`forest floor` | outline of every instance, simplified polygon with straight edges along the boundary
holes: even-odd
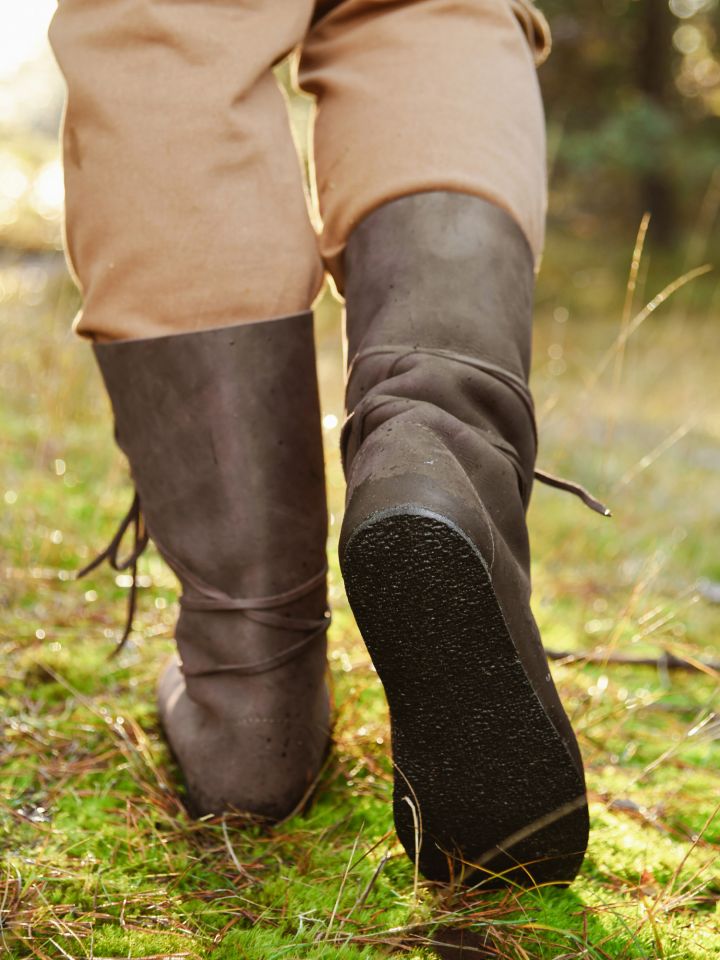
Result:
[[[76,300],[64,275],[26,262],[0,267],[0,463],[0,626],[2,723],[0,794],[0,946],[11,958],[305,958],[450,957],[555,960],[655,958],[701,960],[720,955],[720,757],[719,674],[612,663],[617,653],[656,658],[667,652],[698,662],[717,656],[720,627],[720,393],[717,321],[686,316],[684,291],[630,328],[632,336],[618,349],[618,322],[579,319],[546,293],[539,300],[533,381],[541,435],[540,466],[583,483],[610,504],[614,517],[604,520],[561,492],[536,486],[529,518],[533,546],[534,610],[549,649],[591,653],[602,662],[555,662],[552,669],[586,759],[592,822],[591,844],[581,874],[571,888],[496,893],[419,883],[392,830],[388,719],[384,699],[345,600],[335,552],[344,495],[337,445],[342,410],[339,310],[326,299],[317,320],[331,515],[331,663],[336,704],[335,747],[308,810],[274,829],[262,830],[237,816],[193,822],[184,811],[180,779],[160,734],[153,687],[161,662],[171,652],[176,596],[174,580],[152,550],[142,561],[137,631],[121,656],[108,660],[125,614],[127,578],[104,569],[77,583],[72,573],[106,543],[131,499],[127,471],[113,444],[109,410],[88,348],[68,331]]]

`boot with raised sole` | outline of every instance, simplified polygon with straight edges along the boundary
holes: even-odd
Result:
[[[330,713],[326,676],[326,501],[312,319],[308,313],[266,321],[152,339],[95,344],[94,349],[116,416],[116,439],[128,458],[137,492],[134,512],[181,583],[180,615],[175,632],[179,656],[166,667],[159,684],[159,712],[164,730],[185,777],[190,810],[197,815],[236,810],[277,821],[292,812],[312,788],[329,744]],[[105,556],[117,564],[117,540]]]
[[[588,839],[588,816],[583,766],[576,739],[555,688],[530,606],[530,558],[525,516],[534,475],[536,439],[532,400],[528,388],[534,275],[532,254],[517,224],[499,208],[472,196],[440,192],[407,196],[376,209],[353,231],[345,254],[348,355],[347,417],[341,439],[348,491],[340,542],[340,563],[350,604],[389,701],[395,771],[394,812],[399,839],[426,878],[497,886],[571,882],[582,862]],[[579,494],[600,513],[605,509],[575,485],[542,476]]]

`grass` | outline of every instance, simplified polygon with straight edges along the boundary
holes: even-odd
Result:
[[[383,696],[346,604],[335,553],[344,493],[337,444],[342,409],[338,310],[328,298],[320,305],[317,322],[331,515],[331,663],[337,708],[335,747],[309,810],[268,832],[237,816],[193,823],[182,807],[182,787],[157,725],[153,688],[159,665],[171,649],[176,596],[174,580],[153,552],[143,559],[138,630],[121,656],[108,660],[124,614],[127,580],[104,571],[76,584],[71,575],[109,537],[131,496],[124,464],[112,444],[109,410],[87,347],[68,332],[76,295],[58,265],[20,262],[0,270],[1,330],[0,624],[2,717],[0,943],[11,958],[358,958],[399,953],[411,958],[488,957],[539,960],[654,958],[700,960],[719,955],[720,763],[717,672],[686,673],[608,663],[558,662],[552,668],[587,761],[593,836],[582,873],[572,888],[493,894],[418,883],[392,832],[388,722]],[[540,292],[533,381],[541,427],[540,465],[583,482],[611,504],[615,518],[605,521],[562,493],[537,486],[529,516],[534,552],[534,607],[547,645],[557,650],[659,655],[663,650],[699,661],[716,655],[720,610],[711,588],[720,580],[718,488],[720,469],[716,322],[688,315],[689,287],[649,316],[621,349],[614,349],[619,325],[580,314],[557,299],[552,262]],[[624,280],[615,272],[603,295],[621,318]],[[624,330],[638,310],[625,310]]]

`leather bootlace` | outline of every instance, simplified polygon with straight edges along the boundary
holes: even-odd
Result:
[[[149,541],[149,535],[142,516],[139,494],[135,492],[131,506],[119,525],[113,537],[106,548],[76,574],[76,579],[80,579],[97,568],[105,561],[116,571],[121,572],[130,568],[131,583],[128,604],[128,610],[123,634],[113,654],[116,655],[125,645],[131,633],[137,600],[137,566],[138,560],[145,550]],[[126,558],[120,559],[119,552],[127,531],[132,525],[134,533],[133,548]]]
[[[326,633],[331,619],[328,612],[322,619],[284,616],[271,610],[303,597],[325,581],[327,565],[307,580],[289,590],[267,596],[244,598],[232,597],[223,591],[206,583],[175,557],[153,537],[154,542],[165,560],[181,581],[184,589],[179,601],[182,609],[190,611],[238,612],[251,621],[273,628],[306,633],[300,640],[271,656],[252,662],[223,664],[192,671],[181,665],[184,676],[200,677],[223,673],[233,673],[246,676],[254,675],[274,669],[297,657],[314,641]],[[108,546],[75,576],[79,579],[98,567],[106,560],[115,571],[130,570],[131,581],[126,620],[123,634],[111,656],[116,655],[122,650],[131,634],[137,601],[137,562],[149,544],[150,536],[143,515],[139,493],[136,491],[131,505]],[[134,533],[133,548],[126,558],[120,559],[119,552],[126,533],[132,526]]]
[[[348,384],[360,362],[372,356],[391,355],[393,359],[386,377],[394,376],[396,368],[401,361],[409,356],[424,355],[437,357],[470,366],[488,375],[507,386],[519,399],[527,411],[536,447],[538,437],[532,396],[523,378],[490,361],[439,348],[424,348],[401,345],[376,345],[357,352],[348,369]],[[612,515],[610,509],[581,485],[539,469],[533,469],[533,476],[541,483],[567,492],[577,497],[592,510],[607,518]],[[488,436],[487,439],[511,460],[524,487],[525,482],[518,456],[512,445],[497,437]],[[410,398],[383,397],[361,412],[359,429],[361,440],[363,435],[362,428],[365,417],[385,404],[406,400],[413,403]],[[349,415],[343,427],[346,443],[348,431],[355,420],[355,411]]]

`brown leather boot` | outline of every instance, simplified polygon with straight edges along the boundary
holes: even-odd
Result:
[[[147,531],[183,586],[176,635],[179,658],[167,667],[158,685],[161,722],[186,779],[191,811],[199,815],[233,808],[277,820],[292,812],[314,782],[329,742],[329,703],[326,685],[326,511],[324,471],[311,313],[254,323],[154,339],[97,344],[94,349],[114,409],[117,441],[129,460]],[[117,563],[117,539],[105,555]]]
[[[519,228],[507,214],[481,199],[454,193],[426,193],[399,199],[374,211],[353,231],[345,255],[348,353],[347,418],[341,439],[349,491],[340,542],[340,562],[351,607],[386,692],[390,709],[395,777],[394,812],[399,838],[427,878],[445,880],[453,877],[490,886],[570,881],[579,869],[587,845],[588,823],[583,767],[575,736],[557,695],[530,608],[530,559],[525,518],[533,480],[536,440],[532,401],[528,389],[534,276],[532,255]],[[543,476],[580,494],[594,509],[604,509],[578,487]]]

